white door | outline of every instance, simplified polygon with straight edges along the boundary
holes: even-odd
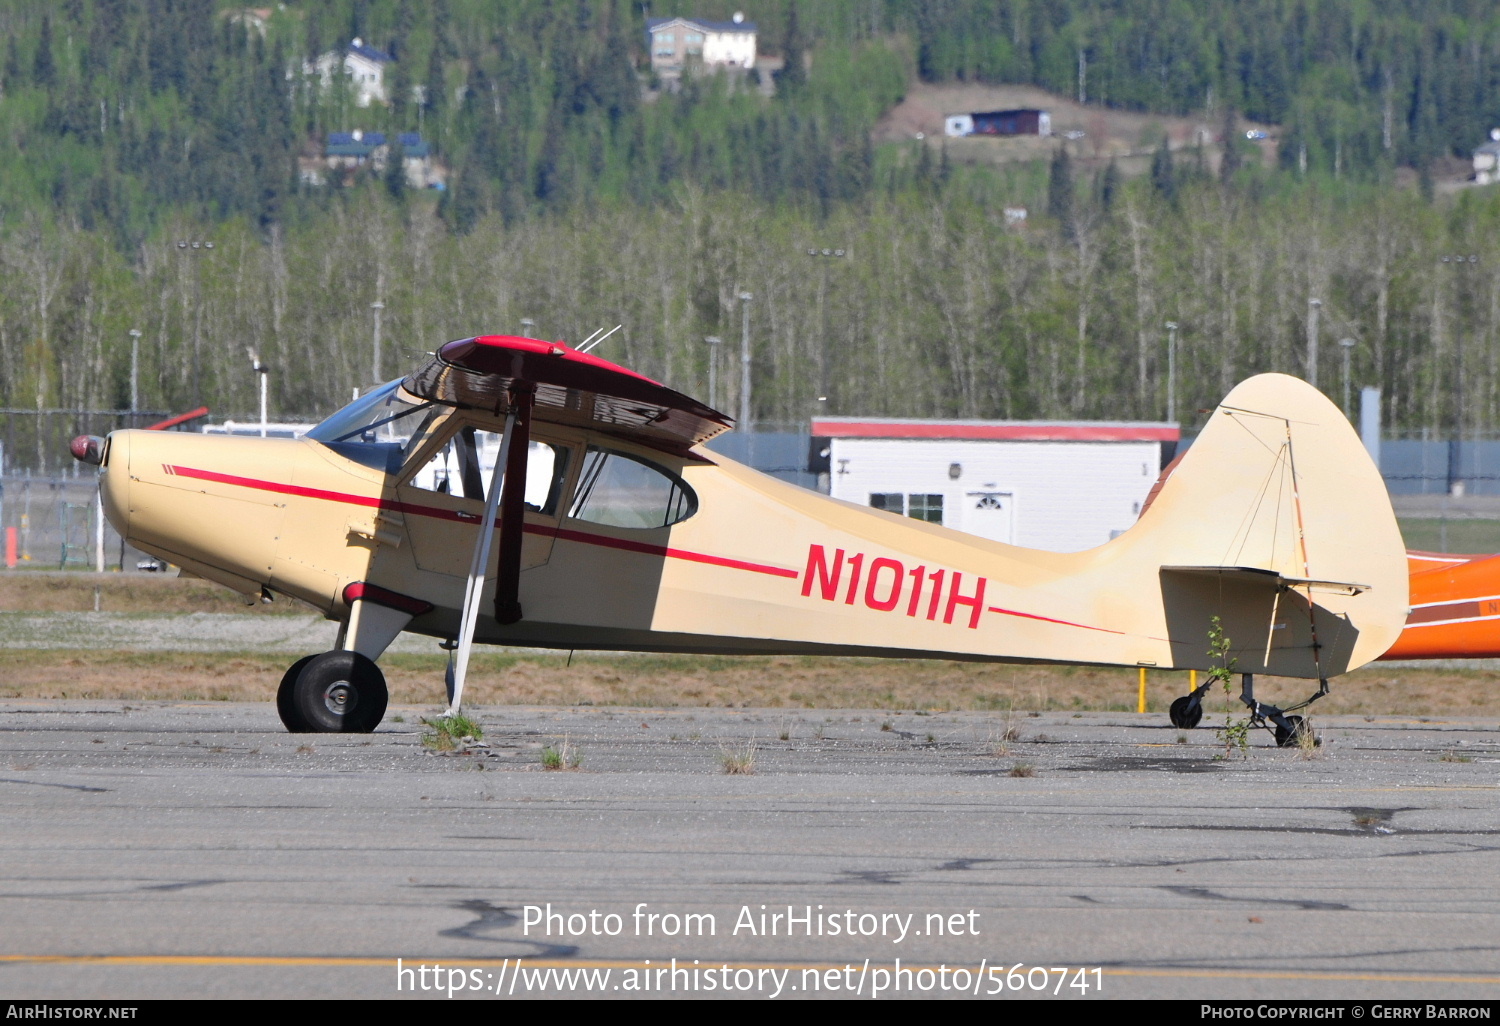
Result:
[[[1013,544],[1013,511],[1014,501],[1012,493],[995,491],[972,491],[967,493],[960,529],[968,533],[999,542]]]

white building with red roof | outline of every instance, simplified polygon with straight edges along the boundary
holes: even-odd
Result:
[[[1054,551],[1077,551],[1101,545],[1133,525],[1161,469],[1175,456],[1180,438],[1179,425],[1153,422],[921,420],[823,417],[812,422],[813,454],[820,470],[826,468],[831,496],[934,523],[1004,543]],[[826,452],[826,466],[817,458]]]

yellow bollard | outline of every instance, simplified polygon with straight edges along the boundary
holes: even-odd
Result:
[[[1145,667],[1139,667],[1139,674],[1138,697],[1138,713],[1145,713],[1147,710],[1146,695],[1147,672]]]
[[[1198,686],[1198,677],[1196,669],[1192,669],[1190,672],[1190,691],[1196,690]]]

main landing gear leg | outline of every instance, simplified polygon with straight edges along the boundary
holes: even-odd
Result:
[[[1301,745],[1303,737],[1310,736],[1310,729],[1304,716],[1292,714],[1294,710],[1304,709],[1329,692],[1327,679],[1320,679],[1320,689],[1303,702],[1285,709],[1260,703],[1254,697],[1254,687],[1253,674],[1242,674],[1242,688],[1241,701],[1249,708],[1251,724],[1271,731],[1279,748]],[[1313,744],[1318,743],[1315,737]]]
[[[339,633],[338,649],[300,659],[287,670],[278,689],[277,706],[281,720],[290,732],[372,732],[382,719],[389,700],[384,676],[375,661],[413,617],[411,613],[359,598],[351,602],[350,618]]]

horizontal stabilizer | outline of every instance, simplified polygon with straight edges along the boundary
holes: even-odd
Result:
[[[1304,588],[1316,591],[1352,596],[1370,590],[1370,585],[1351,582],[1321,580],[1303,577],[1287,576],[1276,571],[1257,567],[1227,566],[1161,566],[1162,572],[1194,577],[1204,577],[1273,584],[1279,589]]]

